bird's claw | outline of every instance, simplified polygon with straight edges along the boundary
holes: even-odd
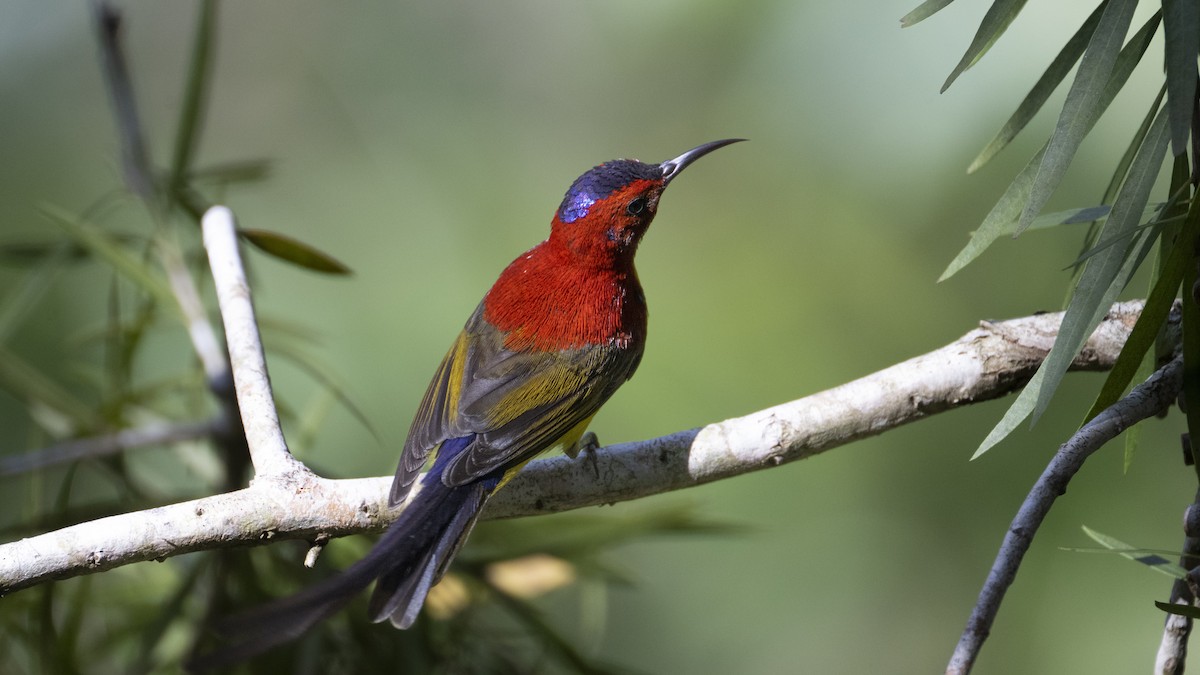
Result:
[[[600,446],[597,435],[593,432],[587,430],[580,438],[572,449],[567,454],[573,459],[577,458],[580,454],[584,454],[584,461],[590,465],[597,479],[599,479],[600,475],[597,456]]]

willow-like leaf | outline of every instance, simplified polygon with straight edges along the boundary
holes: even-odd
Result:
[[[1186,579],[1187,570],[1175,563],[1167,559],[1157,551],[1133,547],[1113,537],[1096,531],[1086,526],[1081,526],[1086,535],[1108,550],[1119,554],[1125,558],[1141,564],[1155,571],[1175,579]]]
[[[1194,0],[1162,0],[1163,19],[1165,38],[1165,66],[1171,124],[1173,153],[1177,156],[1185,152],[1192,122],[1197,82],[1197,55],[1200,50],[1200,8]]]
[[[1021,213],[1018,234],[1028,226],[1045,205],[1063,177],[1082,141],[1103,110],[1103,93],[1113,72],[1137,4],[1137,0],[1111,0],[1105,8],[1084,54],[1068,94],[1054,132],[1049,142],[1033,184],[1029,199]]]
[[[334,371],[314,357],[285,343],[264,336],[264,344],[270,352],[289,360],[305,372],[334,396],[337,400],[355,419],[361,423],[377,442],[382,442],[378,433],[365,414],[348,393],[344,384]]]
[[[279,233],[253,229],[239,229],[239,234],[247,241],[263,252],[279,259],[313,271],[329,274],[346,275],[351,273],[350,268],[331,256],[309,245]]]
[[[979,169],[1011,142],[1036,114],[1065,77],[1083,53],[1094,32],[1107,0],[1097,7],[1065,45],[996,135],[981,151],[968,167],[967,172],[972,173]]]
[[[0,345],[0,389],[4,389],[26,404],[35,420],[40,418],[34,413],[37,405],[43,406],[65,417],[70,423],[74,430],[88,429],[97,426],[99,421],[91,406],[76,398],[73,394],[14,353]],[[53,434],[58,434],[62,429],[46,429]]]
[[[900,22],[902,28],[910,27],[931,16],[950,4],[954,0],[926,0],[922,4],[917,7],[901,18]]]
[[[260,182],[270,177],[272,168],[272,161],[264,159],[252,159],[211,165],[191,170],[188,175],[192,182],[224,184]]]
[[[1158,332],[1168,316],[1184,272],[1184,267],[1189,256],[1183,251],[1192,247],[1176,242],[1171,251],[1167,267],[1161,275],[1147,300],[1140,316],[1091,408],[1085,417],[1085,422],[1090,420],[1117,401],[1128,387],[1146,354],[1154,343]]]
[[[201,0],[199,7],[199,15],[195,35],[189,72],[175,137],[168,192],[172,199],[184,184],[197,142],[201,124],[207,104],[209,85],[211,81],[213,44],[215,40],[216,0]]]
[[[956,273],[981,254],[991,242],[998,238],[998,234],[1013,226],[1010,222],[1017,219],[1029,198],[1035,177],[1042,162],[1047,145],[1043,145],[1011,183],[974,233],[968,243],[948,266],[939,279],[944,280]],[[1102,97],[1100,109],[1105,110],[1122,88],[1141,58],[1157,30],[1160,15],[1156,13],[1143,26],[1121,52]]]
[[[1146,114],[1114,170],[1102,199],[1102,203],[1112,203],[1116,196],[1137,151],[1141,146],[1166,93],[1165,85],[1160,90]],[[1078,276],[1082,269],[1081,263],[1089,249],[1093,249],[1096,245],[1100,224],[1096,223],[1089,228],[1081,245],[1079,258],[1073,265],[1069,288],[1073,289],[1078,280]],[[1070,292],[1068,292],[1065,302],[1069,302]]]
[[[1038,393],[1038,399],[1032,415],[1035,422],[1041,415],[1078,350],[1103,317],[1136,268],[1131,248],[1113,246],[1099,253],[1087,262],[1063,319],[1056,341],[1041,368],[1047,370],[1047,376]],[[1136,227],[1149,199],[1149,193],[1158,175],[1169,140],[1168,116],[1165,110],[1160,113],[1132,165],[1104,228],[1104,234],[1119,235]],[[1153,240],[1153,235],[1142,234],[1143,240]]]
[[[79,219],[72,213],[52,205],[43,205],[40,210],[53,222],[61,227],[74,241],[111,266],[119,273],[179,316],[181,311],[167,283],[158,275],[151,272],[146,264],[125,250],[115,238],[96,226]]]
[[[30,310],[36,306],[57,277],[71,253],[71,246],[68,242],[60,241],[53,245],[39,267],[25,275],[20,284],[13,287],[0,306],[0,344],[6,343],[13,331],[26,316]]]
[[[1155,239],[1144,231],[1129,247],[1109,247],[1088,261],[1061,324],[1057,338],[1048,356],[997,425],[988,435],[971,458],[977,458],[1011,433],[1022,421],[1031,416],[1036,423],[1081,345],[1096,327],[1149,250]],[[1138,218],[1145,206],[1169,139],[1166,110],[1159,115],[1146,142],[1140,150],[1105,226],[1105,232],[1116,234],[1136,226]]]
[[[1196,264],[1187,264],[1184,271],[1182,301],[1182,329],[1183,333],[1182,346],[1184,364],[1182,400],[1189,436],[1192,441],[1192,452],[1194,457],[1200,447],[1200,443],[1195,439],[1200,439],[1200,307],[1197,306],[1195,288],[1200,279]],[[1193,461],[1193,466],[1200,477],[1200,461]]]
[[[1186,617],[1192,619],[1196,619],[1200,620],[1200,608],[1189,605],[1178,604],[1155,601],[1155,606],[1167,613]]]
[[[1001,36],[1024,7],[1026,0],[995,0],[986,13],[970,45],[939,91],[944,93],[960,75],[975,64]]]
[[[1171,246],[1157,280],[1147,299],[1141,314],[1107,378],[1085,421],[1089,420],[1117,401],[1127,388],[1146,354],[1154,344],[1160,329],[1167,319],[1185,272],[1185,268],[1192,263],[1193,243],[1200,234],[1200,199],[1195,199],[1189,211],[1182,233]]]

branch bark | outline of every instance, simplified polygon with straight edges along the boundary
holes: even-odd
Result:
[[[491,501],[485,518],[535,515],[621,501],[702,484],[787,463],[947,410],[1004,395],[1024,385],[1053,344],[1063,314],[1053,312],[1000,322],[986,322],[947,346],[838,387],[748,415],[649,440],[606,447],[597,453],[598,478],[593,467],[561,456],[534,461]],[[42,583],[194,551],[257,544],[280,539],[316,540],[384,528],[398,513],[385,507],[390,477],[330,481],[314,475],[286,454],[301,470],[270,471],[273,480],[256,480],[246,489],[149,510],[123,514],[0,545],[0,595]],[[1103,370],[1111,366],[1141,311],[1141,302],[1116,303],[1072,366],[1074,370]],[[252,320],[248,288],[234,284],[220,294],[232,296],[243,318],[231,320],[224,297],[222,306],[232,351],[236,324]],[[246,368],[246,360],[234,357],[235,377],[266,378],[264,364]],[[240,398],[247,428],[262,421],[244,399]],[[260,402],[270,403],[269,387]]]
[[[224,206],[214,206],[207,211],[202,222],[204,246],[208,250],[213,279],[224,324],[236,394],[256,479],[267,478],[296,479],[312,473],[292,456],[286,445],[276,410],[251,295],[239,251],[235,222],[232,212]]]
[[[958,644],[946,669],[947,675],[963,675],[969,673],[990,630],[1004,595],[1014,580],[1020,564],[1042,522],[1056,499],[1066,491],[1069,482],[1092,453],[1134,424],[1165,410],[1181,391],[1183,376],[1183,358],[1180,354],[1127,395],[1092,419],[1061,446],[1032,488],[1011,524]]]

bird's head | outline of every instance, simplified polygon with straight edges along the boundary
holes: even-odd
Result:
[[[630,261],[642,236],[655,216],[660,198],[667,185],[685,168],[699,158],[717,149],[745,139],[726,139],[700,145],[674,158],[658,164],[650,164],[628,159],[613,160],[594,167],[576,179],[567,192],[552,222],[551,241],[563,246],[583,262],[604,265]]]

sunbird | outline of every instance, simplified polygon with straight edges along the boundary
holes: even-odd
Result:
[[[574,180],[552,220],[550,236],[509,264],[476,308],[439,366],[417,410],[402,451],[389,496],[390,507],[404,505],[424,466],[433,461],[411,500],[370,551],[341,573],[296,594],[237,616],[223,630],[241,641],[193,662],[197,669],[236,662],[296,637],[336,611],[375,580],[368,613],[374,622],[389,620],[399,630],[413,625],[431,587],[442,577],[467,538],[489,498],[536,456],[554,448],[572,455],[589,445],[583,434],[595,413],[639,367],[647,337],[647,307],[634,265],[635,253],[657,210],[663,190],[688,166],[711,151],[745,139],[726,139],[703,144],[659,164],[619,158],[596,166]]]

